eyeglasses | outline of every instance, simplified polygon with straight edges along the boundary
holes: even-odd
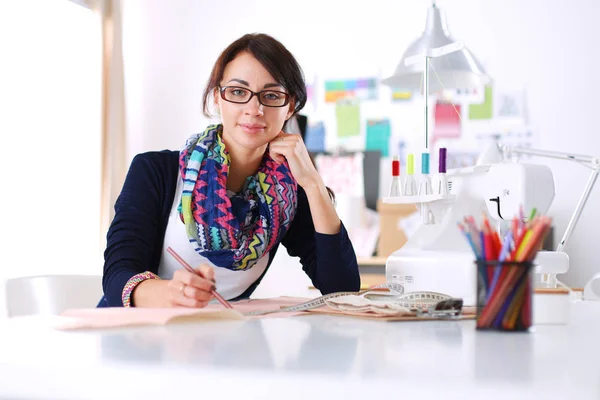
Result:
[[[256,95],[260,104],[269,107],[282,107],[289,104],[291,97],[289,94],[284,92],[271,90],[265,90],[258,92],[254,92],[246,88],[234,86],[219,87],[221,98],[226,101],[238,104],[246,104]]]

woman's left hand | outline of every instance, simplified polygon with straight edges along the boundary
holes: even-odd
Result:
[[[269,143],[269,149],[270,155],[276,162],[281,163],[287,160],[292,174],[299,185],[305,189],[320,185],[321,179],[311,159],[304,143],[300,135],[281,132]]]

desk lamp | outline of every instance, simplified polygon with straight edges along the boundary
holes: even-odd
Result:
[[[566,273],[569,266],[568,256],[564,253],[564,249],[581,216],[583,210],[597,179],[600,174],[600,157],[562,152],[558,152],[535,149],[506,146],[501,143],[496,143],[497,150],[502,153],[502,160],[511,159],[513,155],[526,155],[573,161],[578,163],[592,170],[582,194],[578,202],[555,252],[549,252],[546,254],[555,256],[555,261],[560,259],[556,257],[561,257],[566,261],[560,262],[554,262],[547,260],[546,267],[543,271],[542,280],[548,287],[556,287],[558,282],[556,276],[559,273]],[[542,257],[545,253],[540,254]]]
[[[458,231],[456,224],[467,216],[477,215],[484,211],[494,220],[501,220],[503,215],[514,215],[521,205],[530,209],[534,206],[542,213],[547,210],[554,196],[554,181],[550,170],[547,166],[501,163],[448,171],[448,193],[390,197],[382,199],[386,203],[397,204],[408,203],[417,205],[422,217],[422,223],[401,248],[390,255],[386,261],[386,279],[391,282],[402,284],[407,292],[424,291],[440,292],[464,299],[467,305],[475,305],[475,271],[472,252]],[[429,155],[429,132],[428,103],[430,94],[445,87],[464,89],[479,88],[491,80],[480,64],[462,43],[451,38],[443,14],[433,1],[428,11],[425,29],[421,36],[413,42],[405,52],[394,74],[381,82],[389,86],[415,90],[420,89],[422,80],[425,100],[425,160]],[[506,192],[501,206],[488,201]],[[532,185],[522,185],[518,183],[537,181],[540,190],[532,191]],[[430,69],[438,78],[430,84]]]
[[[450,35],[444,15],[434,0],[428,11],[425,29],[421,36],[411,43],[403,55],[393,75],[382,80],[383,84],[391,87],[415,91],[422,90],[425,97],[425,150],[429,149],[429,126],[428,109],[429,95],[442,89],[447,88],[470,89],[479,88],[491,80],[475,57],[462,43],[454,40]],[[434,71],[438,79],[431,82],[429,77],[430,69]]]
[[[413,234],[404,246],[390,255],[386,261],[386,277],[388,281],[402,284],[407,292],[418,291],[437,291],[466,299],[464,304],[475,304],[475,274],[472,262],[473,254],[457,231],[456,223],[468,215],[476,215],[483,210],[495,221],[503,221],[503,215],[516,215],[520,206],[530,209],[534,207],[543,214],[547,211],[554,197],[554,178],[549,167],[543,165],[502,162],[511,155],[522,154],[572,160],[586,165],[592,169],[592,174],[556,252],[538,252],[536,273],[542,273],[544,286],[556,287],[556,273],[565,273],[568,268],[568,256],[562,251],[576,224],[600,171],[600,158],[527,149],[494,146],[491,152],[484,152],[476,166],[449,171],[448,183],[448,194],[387,197],[382,201],[393,204],[416,203],[419,209],[427,207],[432,215]],[[434,1],[428,11],[426,26],[422,35],[409,46],[392,76],[385,79],[381,82],[391,87],[415,90],[422,88],[425,99],[425,152],[429,148],[428,101],[431,93],[447,87],[466,89],[480,87],[490,80],[478,61],[460,42],[455,42],[450,36],[443,14]],[[430,84],[429,76],[431,68],[438,79]],[[491,203],[502,195],[502,203]]]

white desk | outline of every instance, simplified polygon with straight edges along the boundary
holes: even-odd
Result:
[[[224,322],[83,332],[60,332],[42,327],[38,318],[0,321],[0,397],[103,398],[152,398],[179,399],[196,398],[275,399],[324,398],[333,399],[356,398],[396,399],[425,398],[521,398],[600,399],[600,303],[573,303],[570,324],[565,326],[539,326],[534,333],[496,333],[475,331],[474,321],[440,321],[385,323],[331,316],[303,316],[284,319],[274,318],[241,322]]]

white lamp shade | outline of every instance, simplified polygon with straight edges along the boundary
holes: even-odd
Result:
[[[441,47],[456,42],[449,33],[445,19],[440,9],[435,4],[428,10],[426,26],[422,35],[412,43],[404,53],[400,62],[393,75],[381,81],[382,83],[391,87],[417,91],[422,89],[423,83],[424,62],[406,65],[405,60],[410,57],[426,53],[426,51]],[[490,81],[482,66],[467,48],[463,47],[462,49],[439,57],[430,58],[430,65],[429,94],[445,88],[471,89],[480,87]],[[438,80],[438,76],[444,85],[442,86]]]

